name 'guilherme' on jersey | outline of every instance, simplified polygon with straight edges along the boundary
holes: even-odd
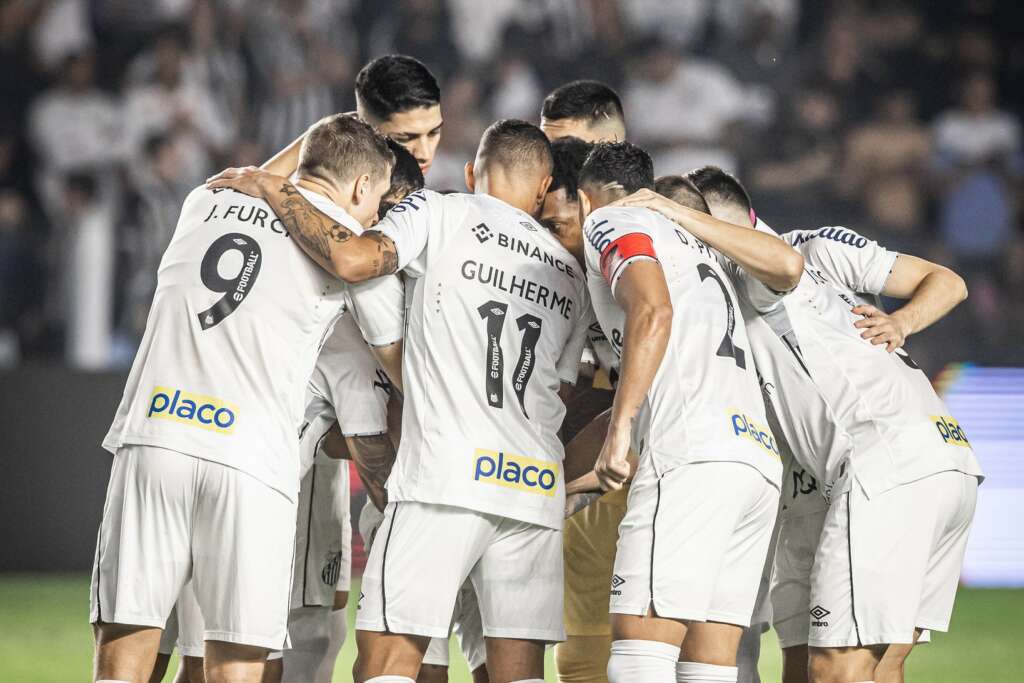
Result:
[[[303,422],[307,383],[326,335],[353,300],[354,288],[327,274],[296,245],[265,202],[233,191],[212,191],[199,187],[186,198],[173,237],[161,260],[146,329],[117,412],[103,445],[112,452],[128,444],[150,445],[221,463],[242,470],[293,499],[299,488],[298,434]],[[403,293],[395,276],[359,285],[361,303],[371,308],[400,309]],[[355,231],[363,230],[355,219],[321,195],[300,189],[302,195],[334,220]],[[392,329],[395,316],[389,316],[379,328],[361,324],[366,339],[385,343],[401,336]]]
[[[620,276],[632,259],[653,257],[616,258],[617,246],[636,235],[649,238],[664,272],[674,311],[667,350],[635,423],[633,439],[643,467],[647,459],[659,476],[680,465],[697,462],[732,461],[751,465],[777,487],[783,471],[778,448],[768,424],[743,322],[736,308],[736,294],[711,249],[694,236],[654,211],[641,208],[605,207],[592,212],[584,227],[588,286],[596,315],[615,351],[621,357],[625,314],[613,297]]]
[[[585,321],[590,309],[583,274],[570,253],[529,215],[489,195],[440,194],[426,190],[411,194],[375,227],[392,239],[397,249],[399,267],[407,277],[407,293],[410,297],[402,373],[406,389],[402,443],[387,485],[389,499],[452,505],[560,529],[563,519],[562,445],[557,435],[566,410],[557,393],[561,382],[574,382],[587,330]]]
[[[748,319],[748,332],[759,371],[777,390],[770,396],[781,427],[796,459],[817,478],[826,496],[837,494],[855,479],[869,496],[941,471],[954,470],[980,477],[982,472],[964,432],[925,376],[903,348],[891,353],[861,337],[852,308],[863,303],[878,304],[867,296],[881,294],[898,255],[847,228],[829,227],[813,230],[796,230],[780,236],[805,256],[805,271],[796,289],[784,296],[771,290],[738,268],[730,268]],[[776,234],[759,220],[756,229]]]

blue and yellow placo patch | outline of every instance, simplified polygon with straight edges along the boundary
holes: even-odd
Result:
[[[751,440],[772,456],[781,460],[780,453],[770,429],[761,426],[748,416],[740,412],[729,410],[728,415],[735,436]]]
[[[229,434],[233,431],[238,410],[236,406],[215,397],[196,394],[179,389],[157,386],[152,392],[146,417],[172,420],[206,430]]]
[[[559,469],[556,463],[545,461],[505,452],[478,448],[474,452],[474,480],[530,493],[553,497],[558,489]]]
[[[970,447],[970,443],[966,436],[964,431],[956,419],[951,416],[940,416],[932,415],[929,419],[933,421],[939,434],[946,444],[963,447]]]

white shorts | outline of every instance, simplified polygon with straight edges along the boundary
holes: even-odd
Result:
[[[815,647],[839,647],[912,643],[915,628],[947,631],[977,497],[978,478],[949,470],[890,490],[868,499],[857,484],[834,500],[826,516],[811,576],[809,645]]]
[[[198,603],[205,618],[204,639],[231,642],[279,650],[285,642],[295,528],[295,504],[280,493],[240,470],[161,448],[130,446],[121,448],[114,458],[97,543],[91,590],[91,621],[164,628],[185,583],[191,577]]]
[[[611,587],[610,613],[646,615],[651,607],[659,617],[697,621],[716,621],[749,627],[770,542],[778,505],[778,490],[753,467],[736,462],[707,462],[682,465],[659,477],[643,463],[630,489],[626,515],[621,523]]]
[[[301,481],[295,541],[295,564],[292,588],[291,608],[318,606],[333,607],[335,591],[349,591],[351,584],[351,568],[352,564],[349,477],[348,461],[335,460],[319,455]]]
[[[484,639],[479,605],[471,582],[467,580],[460,589],[453,618],[452,629],[458,640],[461,651],[471,672],[486,664],[486,645]],[[450,650],[448,638],[432,638],[425,653],[422,664],[448,667],[450,662]]]
[[[564,640],[562,534],[557,530],[458,507],[405,501],[388,503],[382,525],[375,538],[364,573],[356,626],[358,630],[383,631],[447,639],[459,590],[467,578],[471,580],[479,602],[483,634],[487,637],[526,639],[553,642]]]

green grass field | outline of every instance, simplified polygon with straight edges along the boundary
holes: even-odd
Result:
[[[88,602],[88,576],[40,576],[0,575],[0,683],[65,683],[90,680],[92,644],[91,630],[87,624]],[[909,660],[907,681],[932,683],[1018,683],[1024,679],[1024,646],[1020,641],[1024,631],[1024,590],[965,590],[959,594],[951,634],[935,634],[932,644],[921,647]],[[780,658],[773,632],[769,632],[764,639],[761,663],[762,679],[767,682],[780,680]],[[350,638],[344,647],[334,681],[349,681],[355,643]],[[453,651],[451,681],[470,681],[465,666]],[[549,655],[547,681],[555,680]],[[350,625],[354,615],[354,606],[349,604]]]

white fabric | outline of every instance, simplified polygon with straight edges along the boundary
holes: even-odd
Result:
[[[299,495],[295,547],[295,557],[291,599],[291,608],[318,606],[329,607],[333,605],[335,592],[350,590],[352,565],[349,472],[348,461],[331,459],[321,453],[317,457],[312,468],[303,478]],[[317,435],[307,430],[304,440],[319,442]]]
[[[564,640],[562,538],[558,530],[451,506],[402,501],[387,504],[385,518],[371,548],[364,574],[356,628],[447,639],[459,589],[469,577],[477,596],[484,636],[554,642]]]
[[[307,607],[293,608],[289,615],[289,636],[291,647],[283,651],[283,671],[281,683],[321,683],[325,680],[329,683],[334,662],[329,660],[328,651],[331,642],[332,612],[331,607]],[[323,673],[326,668],[327,672],[326,678]]]
[[[467,580],[460,588],[452,621],[452,632],[456,636],[462,653],[471,672],[475,670],[486,663],[486,646],[483,634],[479,605],[471,581]],[[431,638],[421,663],[446,667],[450,664],[450,653],[449,640],[445,638]]]
[[[744,299],[744,313],[755,361],[765,383],[775,389],[768,392],[785,437],[796,457],[810,472],[827,498],[842,492],[833,490],[847,467],[869,496],[941,471],[954,470],[981,477],[981,469],[964,434],[924,374],[902,349],[892,354],[860,337],[861,331],[852,325],[860,318],[850,310],[858,304],[877,302],[858,293],[880,294],[896,259],[896,254],[846,228],[828,227],[815,230],[794,231],[781,236],[805,256],[806,269],[795,291],[783,298],[740,271],[733,270]],[[771,233],[771,229],[759,222],[757,228]]]
[[[737,649],[736,660],[737,676],[735,680],[739,683],[761,683],[758,667],[761,645],[762,634],[769,629],[768,624],[759,624],[755,623],[751,626],[744,629]]]
[[[365,683],[416,683],[413,679],[401,676],[386,675],[384,676],[379,676],[366,680]]]
[[[158,448],[141,446],[123,448],[115,455],[98,539],[91,595],[91,620],[163,628],[187,580],[191,579],[205,621],[203,638],[280,650],[286,640],[287,602],[295,527],[295,504],[277,491],[234,468]]]
[[[681,648],[666,643],[644,640],[617,640],[612,642],[610,655],[607,668],[607,675],[610,683],[673,683],[675,679],[675,667]]]
[[[646,209],[607,207],[592,212],[584,226],[588,286],[597,317],[617,354],[621,356],[625,315],[613,296],[616,279],[630,266],[628,260],[608,269],[612,282],[605,280],[601,265],[602,258],[614,262],[617,257],[616,240],[635,234],[650,236],[663,269],[675,312],[666,353],[634,423],[634,448],[642,461],[651,461],[657,474],[663,474],[682,464],[711,461],[731,461],[749,464],[777,485],[782,471],[780,457],[767,423],[754,365],[749,353],[745,330],[735,305],[736,295],[710,248],[659,214]]]
[[[755,469],[737,462],[702,462],[678,467],[659,477],[642,461],[629,491],[628,508],[620,526],[611,592],[610,613],[645,616],[652,606],[658,616],[666,618],[718,622],[749,626],[770,541],[778,502],[778,490]]]
[[[868,499],[857,485],[841,496],[829,507],[811,575],[809,646],[816,647],[839,647],[913,643],[914,628],[947,631],[977,498],[978,478],[948,470],[896,488]]]
[[[178,616],[178,627],[177,646],[181,656],[204,658],[204,622],[201,610],[198,604],[191,579],[185,585],[179,595],[175,608],[175,612]]]
[[[173,653],[178,637],[178,627],[177,608],[175,607],[168,618],[166,624],[163,629],[158,649],[158,654],[168,656]]]
[[[295,500],[299,482],[298,434],[303,420],[307,384],[325,337],[349,301],[346,285],[316,265],[291,239],[265,202],[232,191],[214,192],[199,187],[186,198],[173,238],[161,261],[156,292],[144,335],[119,408],[103,446],[114,452],[125,443],[157,446],[238,468]],[[323,196],[299,190],[316,207],[346,227],[360,231],[358,222]],[[204,282],[225,292],[211,290]]]
[[[994,111],[983,114],[974,114],[957,110],[951,110],[940,115],[934,126],[936,148],[941,152],[954,155],[957,162],[964,163],[981,163],[995,156],[1015,154],[1020,148],[1021,142],[1020,122],[1013,114],[1003,111]]]
[[[393,240],[411,298],[404,351],[403,376],[406,388],[401,446],[387,485],[390,500],[448,504],[560,529],[564,518],[564,489],[561,471],[563,448],[557,434],[566,410],[558,395],[561,382],[574,382],[586,335],[589,304],[583,276],[575,260],[548,231],[527,214],[487,195],[439,194],[424,189],[408,196],[375,227]]]
[[[676,664],[676,683],[736,683],[738,676],[738,668],[695,662],[681,661]]]

